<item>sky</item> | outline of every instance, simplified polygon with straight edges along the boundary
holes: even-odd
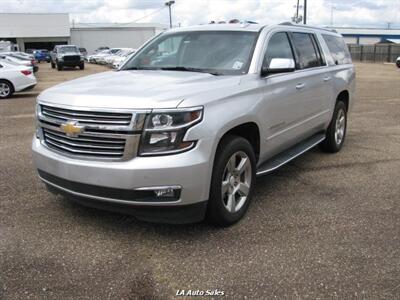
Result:
[[[0,13],[70,13],[70,19],[77,23],[108,23],[149,22],[169,24],[168,8],[164,4],[166,0],[0,0]],[[208,22],[234,19],[255,21],[264,24],[270,24],[290,21],[295,12],[295,7],[297,0],[176,0],[172,8],[173,26],[184,26],[209,23]],[[316,25],[331,25],[339,27],[345,26],[390,28],[400,28],[400,0],[308,0],[307,24]],[[300,0],[301,6],[304,0]]]

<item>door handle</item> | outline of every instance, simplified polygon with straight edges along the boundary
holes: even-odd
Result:
[[[304,88],[305,86],[305,84],[303,83],[299,83],[296,85],[296,89],[300,90]]]
[[[330,80],[332,78],[329,76],[327,76],[323,78],[323,81],[326,82]]]

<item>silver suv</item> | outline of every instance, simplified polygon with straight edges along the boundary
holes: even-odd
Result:
[[[270,172],[318,144],[323,151],[333,153],[341,149],[345,139],[348,110],[352,107],[355,81],[355,71],[346,46],[341,36],[333,31],[284,23],[279,25],[265,26],[245,24],[207,25],[170,30],[157,36],[143,46],[117,70],[88,76],[52,87],[39,95],[37,102],[37,130],[33,140],[33,156],[40,177],[51,191],[63,194],[86,205],[133,214],[140,219],[170,223],[196,222],[205,218],[218,225],[227,226],[240,220],[249,208],[257,176]]]

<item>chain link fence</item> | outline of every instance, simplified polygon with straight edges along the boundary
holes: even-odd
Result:
[[[395,62],[398,56],[400,58],[400,45],[394,44],[377,44],[373,45],[348,45],[351,56],[353,61],[374,62]]]

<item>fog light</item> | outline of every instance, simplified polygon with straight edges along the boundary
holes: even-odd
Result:
[[[174,197],[175,195],[175,190],[171,188],[169,188],[165,189],[155,190],[154,193],[155,193],[157,197]]]
[[[148,187],[136,188],[135,190],[139,192],[146,193],[153,193],[154,197],[153,195],[154,200],[161,201],[176,201],[180,199],[181,191],[182,187],[177,185],[178,186],[160,186]],[[151,197],[149,194],[145,197]]]

